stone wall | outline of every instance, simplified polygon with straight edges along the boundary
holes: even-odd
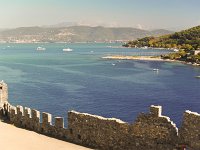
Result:
[[[188,110],[184,112],[182,125],[180,129],[179,134],[180,143],[187,145],[191,147],[191,149],[198,150],[200,150],[200,114],[196,113],[197,112],[192,112]]]
[[[140,114],[136,120],[133,124],[129,124],[122,121],[118,119],[109,118],[105,118],[98,116],[72,111],[68,113],[68,128],[70,131],[70,136],[71,140],[91,147],[103,149],[119,149],[134,150],[132,149],[142,150],[146,149],[151,150],[163,149],[168,150],[172,150],[176,148],[177,144],[178,134],[178,130],[173,122],[167,117],[161,115],[162,110],[160,106],[150,106],[150,113],[146,114]]]
[[[48,113],[43,112],[42,114],[42,118],[40,118],[40,112],[37,110],[28,108],[20,106],[15,107],[10,105],[8,114],[9,118],[11,124],[13,124],[18,127],[24,128],[26,129],[35,131],[39,133],[54,137],[59,139],[66,140],[67,140],[68,134],[68,129],[64,128],[64,118],[60,117],[58,117],[54,118],[55,122],[55,125],[52,125],[52,115]]]
[[[171,121],[169,117],[163,116],[162,115],[162,107],[160,106],[151,106],[150,109],[150,113],[148,114],[143,114],[143,113],[138,116],[135,122],[131,125],[131,129],[130,134],[135,138],[136,144],[139,149],[144,149],[146,148],[154,150],[156,149],[161,150],[161,149],[166,150],[172,150],[176,148],[178,141],[178,130],[175,124]]]
[[[200,150],[200,114],[188,111],[184,113],[182,125],[179,132],[174,123],[170,119],[170,118],[162,115],[162,106],[151,106],[148,114],[141,113],[131,125],[118,119],[112,118],[106,118],[99,116],[73,111],[68,111],[68,127],[64,129],[64,118],[60,117],[52,118],[51,114],[45,112],[41,113],[37,110],[19,106],[16,107],[9,104],[10,103],[5,103],[3,110],[3,115],[1,111],[1,116],[6,116],[10,123],[18,127],[30,130],[46,135],[67,141],[75,143],[97,149],[130,150],[174,150],[183,149],[187,146],[187,150]],[[55,124],[51,124],[53,119],[54,119]]]
[[[0,80],[0,104],[3,104],[8,101],[8,88],[6,83],[2,80],[1,82]],[[2,107],[1,105],[0,107]]]
[[[90,147],[102,149],[128,149],[129,145],[133,143],[128,144],[129,140],[127,138],[129,134],[129,124],[126,123],[118,119],[109,118],[105,118],[98,116],[88,114],[84,113],[79,113],[74,111],[70,111],[69,113],[68,111],[68,128],[70,132],[70,136],[69,136],[72,141],[75,141],[80,144],[86,145]]]

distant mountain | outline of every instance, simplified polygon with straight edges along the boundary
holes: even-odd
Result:
[[[0,41],[13,42],[92,42],[96,41],[99,42],[120,41],[124,41],[133,40],[138,38],[142,38],[148,36],[157,36],[172,33],[172,31],[164,30],[163,29],[150,31],[133,28],[122,27],[118,28],[103,27],[99,26],[98,27],[80,26],[58,27],[63,25],[56,25],[53,27],[22,27],[14,29],[10,29],[5,31],[1,31],[0,34]]]
[[[45,25],[41,27],[48,28],[60,28],[73,26],[77,26],[80,25],[76,22],[62,22],[57,24],[51,25]]]

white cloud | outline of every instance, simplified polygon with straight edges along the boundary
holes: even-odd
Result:
[[[137,28],[142,29],[143,29],[143,26],[141,24],[137,24]]]
[[[120,27],[121,25],[116,22],[112,21],[114,22],[105,22],[101,20],[98,20],[94,22],[83,20],[81,20],[77,23],[80,25],[91,26],[93,27],[97,26],[112,27]]]

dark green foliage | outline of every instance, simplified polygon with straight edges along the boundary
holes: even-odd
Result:
[[[123,46],[130,47],[144,47],[144,46],[161,48],[174,48],[183,49],[188,51],[193,50],[200,48],[200,26],[199,26],[186,30],[182,30],[184,31],[174,33],[174,34],[162,36],[160,37],[147,37],[133,41],[130,41]]]
[[[174,60],[172,59],[178,60],[182,60],[186,58],[187,58],[187,54],[184,50],[180,50],[180,51],[176,53],[171,53],[166,55],[160,56],[164,59],[171,59]]]
[[[195,56],[192,52],[190,53],[189,53],[184,50],[180,50],[179,52],[167,54],[165,55],[160,56],[164,59],[178,60],[188,62],[196,63],[200,64],[200,53],[196,55]]]

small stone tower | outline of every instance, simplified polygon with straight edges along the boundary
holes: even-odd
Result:
[[[0,105],[3,105],[3,103],[8,102],[8,87],[6,83],[2,80],[1,82],[0,80]]]

